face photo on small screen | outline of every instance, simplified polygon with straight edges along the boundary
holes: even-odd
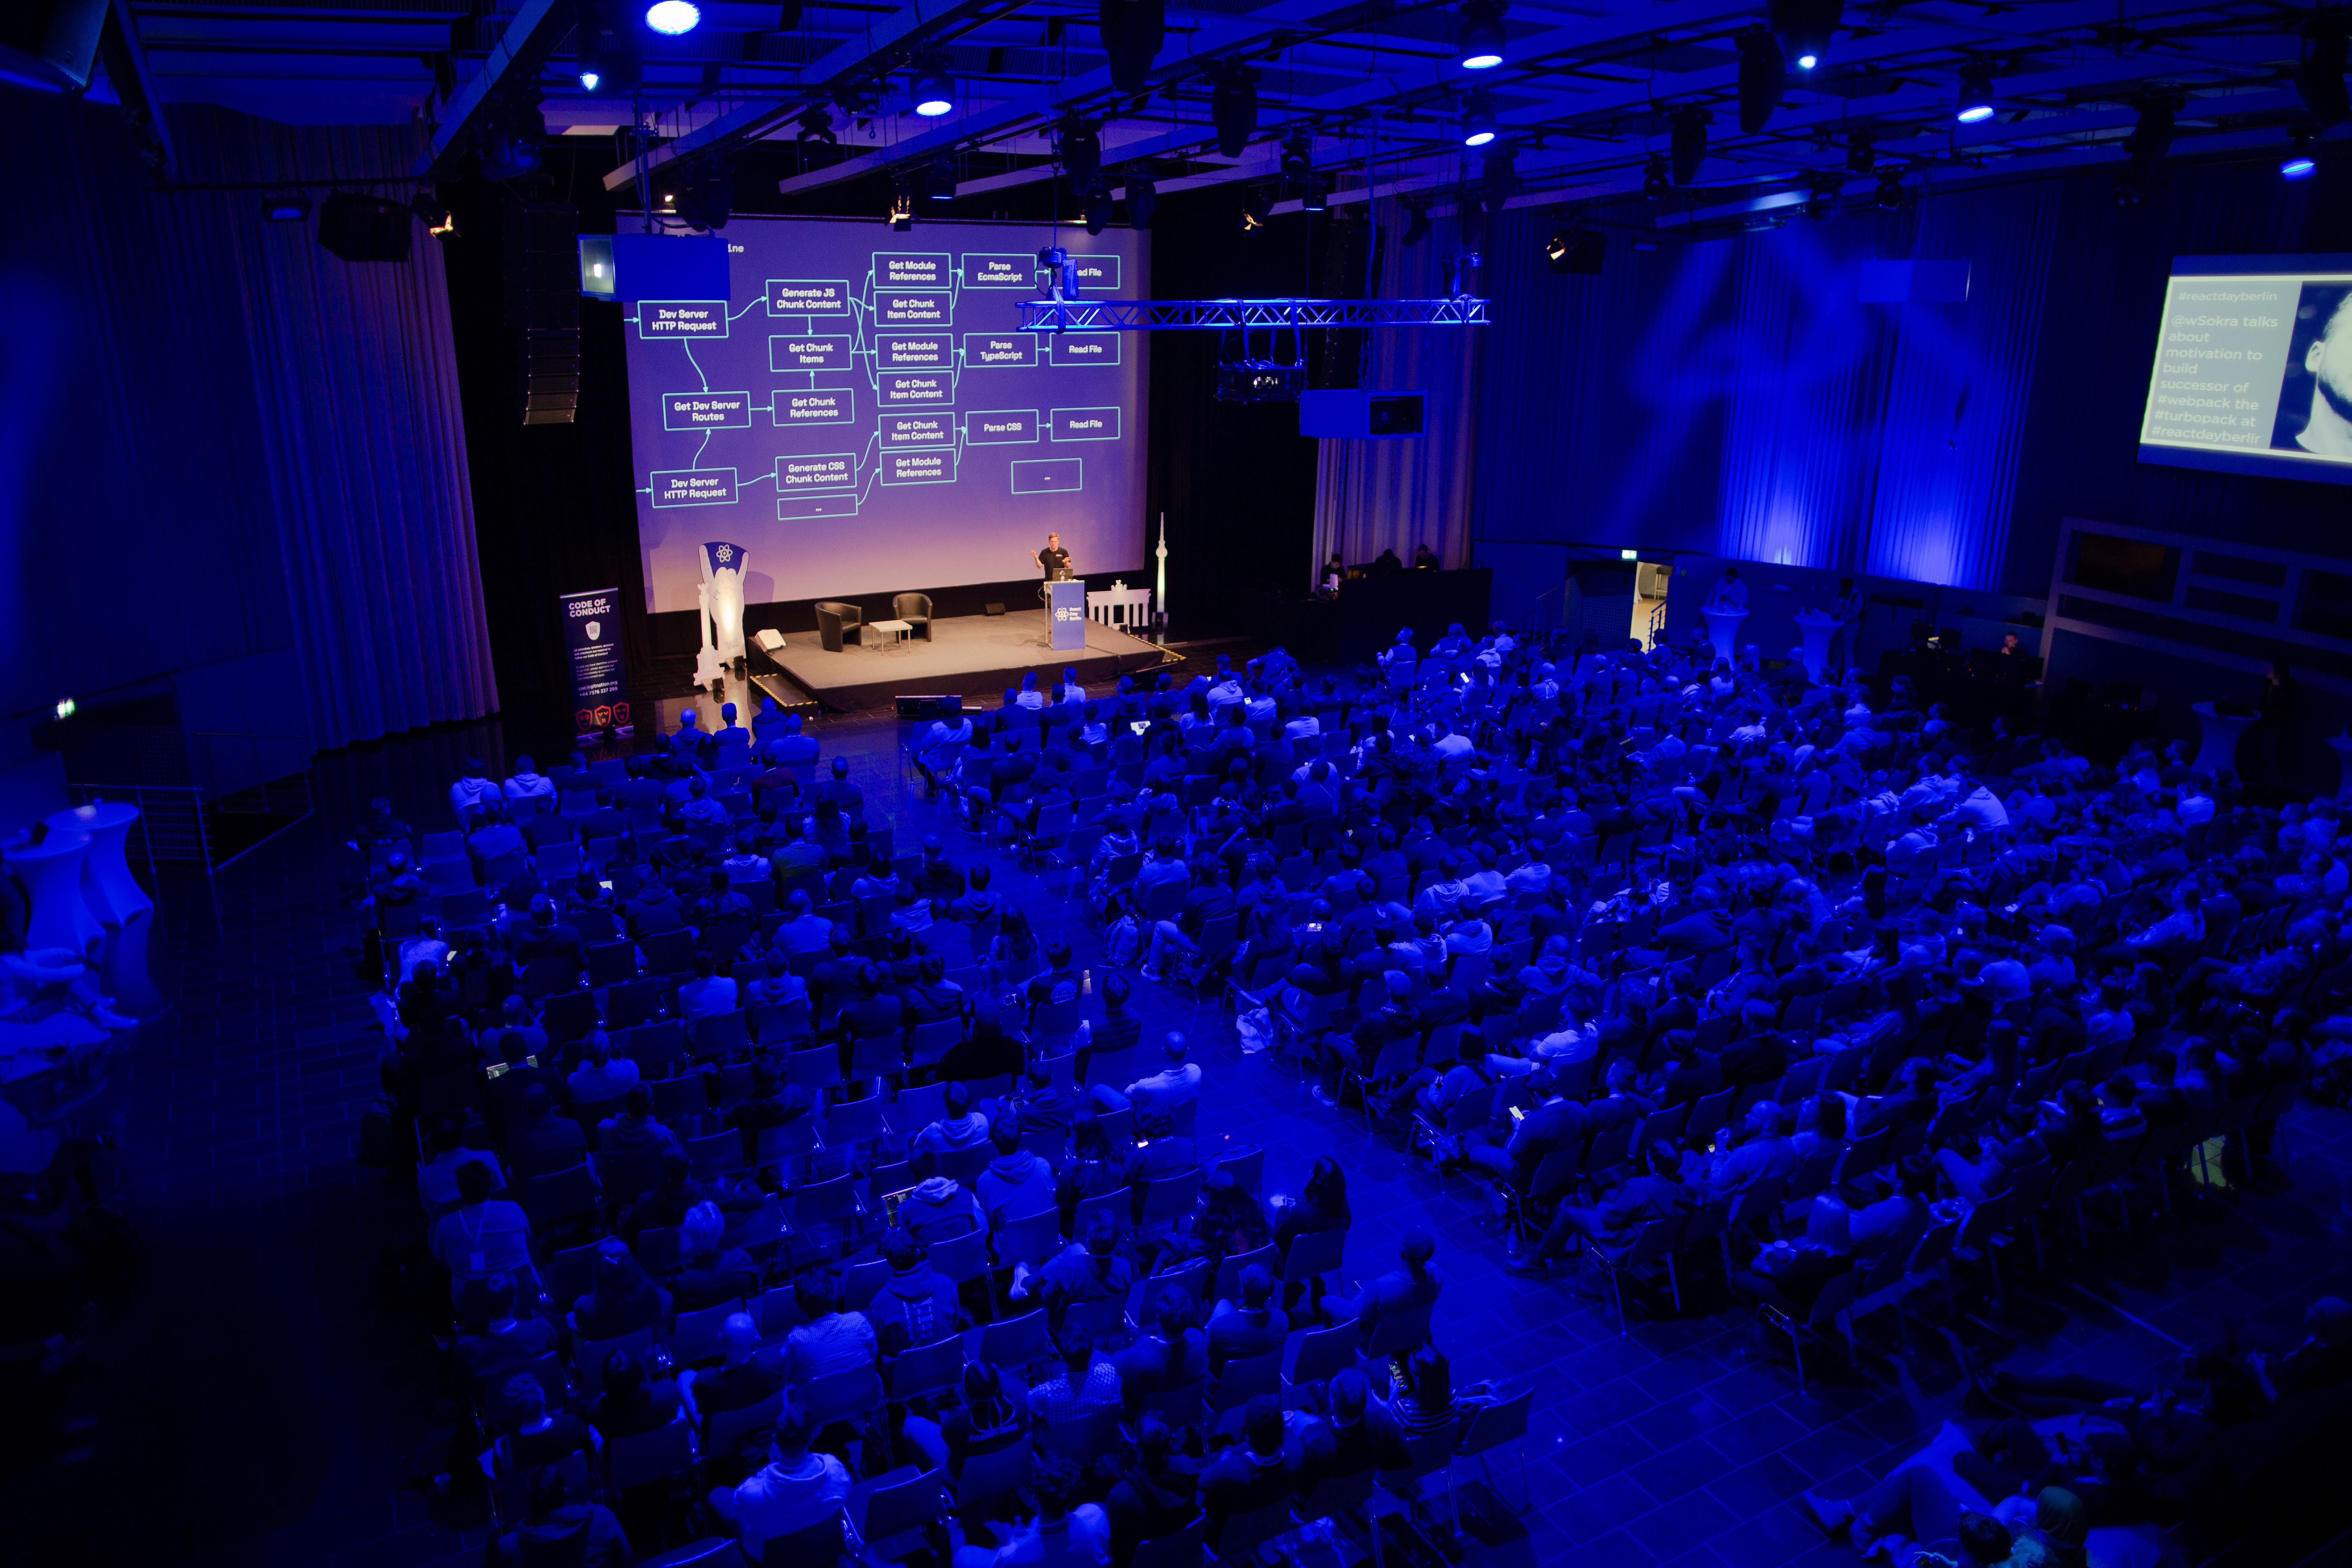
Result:
[[[2271,447],[2352,461],[2352,284],[2310,282],[2302,287],[2282,383]]]

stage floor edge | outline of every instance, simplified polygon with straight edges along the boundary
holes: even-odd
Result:
[[[1045,686],[1066,667],[1075,667],[1083,684],[1160,664],[1164,657],[1160,647],[1115,627],[1087,622],[1087,647],[1082,650],[1055,650],[1048,646],[1049,623],[1045,609],[1011,612],[1003,616],[963,616],[934,620],[929,642],[911,639],[899,647],[845,647],[840,653],[827,652],[814,631],[792,635],[772,663],[827,711],[845,712],[887,705],[897,695],[957,693],[971,699],[993,699],[1033,669]],[[755,663],[766,664],[770,656],[754,655]]]

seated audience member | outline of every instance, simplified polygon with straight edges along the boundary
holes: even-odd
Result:
[[[777,1393],[783,1384],[782,1373],[764,1363],[757,1323],[747,1312],[730,1313],[721,1326],[722,1365],[716,1369],[690,1369],[681,1372],[677,1379],[681,1397],[691,1418],[700,1422],[711,1414],[750,1408]]]
[[[903,1226],[895,1226],[885,1236],[879,1250],[892,1275],[866,1310],[883,1355],[893,1356],[908,1348],[934,1344],[960,1331],[967,1322],[954,1282],[928,1265],[922,1245]]]
[[[674,1132],[656,1117],[652,1089],[641,1082],[632,1082],[622,1094],[620,1111],[597,1124],[597,1146],[600,1155],[608,1159],[643,1158],[657,1161],[666,1152],[681,1148]]]
[[[1008,1219],[1051,1210],[1055,1202],[1055,1173],[1046,1159],[1021,1148],[1022,1127],[1014,1116],[999,1116],[992,1125],[991,1137],[995,1153],[977,1181],[977,1195],[992,1230],[1001,1228]]]
[[[703,1202],[688,1210],[681,1225],[681,1269],[666,1281],[674,1314],[711,1309],[729,1302],[746,1300],[756,1291],[760,1275],[758,1267],[744,1248],[723,1247],[726,1218],[716,1203]]]
[[[1137,1426],[1137,1461],[1111,1489],[1104,1505],[1111,1534],[1111,1563],[1122,1568],[1131,1562],[1137,1544],[1181,1532],[1198,1513],[1199,1462],[1176,1451],[1173,1435],[1164,1418],[1157,1411],[1145,1413]]]
[[[464,1130],[455,1119],[446,1118],[435,1125],[431,1138],[433,1155],[417,1167],[418,1196],[429,1214],[439,1215],[458,1203],[457,1170],[465,1164],[481,1164],[490,1173],[492,1191],[504,1184],[497,1158],[490,1151],[470,1148],[464,1142]]]
[[[1290,1327],[1285,1312],[1271,1304],[1275,1281],[1265,1267],[1255,1264],[1242,1270],[1239,1279],[1240,1302],[1219,1302],[1207,1328],[1207,1349],[1211,1371],[1220,1371],[1228,1361],[1244,1359],[1282,1349]]]
[[[1161,1069],[1117,1089],[1107,1084],[1095,1084],[1088,1092],[1096,1104],[1103,1110],[1114,1110],[1148,1105],[1176,1119],[1198,1100],[1203,1076],[1200,1066],[1190,1061],[1190,1047],[1183,1034],[1171,1031],[1163,1043]]]
[[[837,1270],[824,1268],[803,1278],[794,1289],[796,1304],[808,1321],[789,1331],[784,1355],[784,1372],[796,1387],[804,1387],[813,1380],[841,1373],[875,1367],[879,1351],[876,1332],[863,1312],[845,1310],[842,1295],[843,1281]]]
[[[1031,1416],[1040,1427],[1076,1424],[1121,1406],[1121,1386],[1118,1373],[1109,1360],[1097,1353],[1090,1332],[1074,1324],[1064,1326],[1056,1340],[1060,1362],[1056,1373],[1032,1386],[1028,1394]]]
[[[1036,1515],[1012,1530],[997,1547],[968,1544],[957,1549],[950,1568],[1025,1568],[1032,1564],[1101,1564],[1109,1561],[1109,1526],[1101,1507],[1078,1500],[1084,1480],[1076,1464],[1055,1454],[1039,1458],[1032,1483],[1038,1508]]]
[[[572,1302],[569,1321],[579,1337],[589,1342],[614,1339],[663,1323],[669,1312],[669,1296],[652,1282],[626,1244],[617,1237],[609,1237],[598,1247],[593,1289]]]
[[[1213,1541],[1232,1515],[1255,1511],[1297,1497],[1310,1482],[1309,1462],[1303,1443],[1286,1427],[1280,1401],[1263,1394],[1249,1403],[1243,1422],[1244,1441],[1225,1449],[1201,1472],[1199,1489]]]
[[[944,1411],[937,1420],[913,1414],[905,1418],[901,1434],[916,1458],[929,1468],[945,1468],[951,1479],[960,1475],[965,1462],[972,1456],[996,1452],[1029,1439],[1031,1426],[1025,1400],[1008,1394],[999,1370],[982,1361],[966,1363],[961,1379],[961,1404]]]
[[[503,1476],[527,1476],[543,1467],[562,1466],[574,1455],[599,1452],[602,1444],[593,1429],[567,1410],[550,1411],[544,1388],[534,1375],[520,1373],[506,1384],[502,1394],[508,1408],[517,1418],[513,1428],[495,1443],[493,1450],[496,1467]]]
[[[572,1501],[564,1478],[556,1468],[549,1465],[530,1471],[525,1488],[525,1519],[518,1529],[490,1535],[484,1552],[484,1568],[532,1568],[536,1564],[562,1563],[586,1568],[627,1568],[634,1560],[630,1544],[616,1517],[604,1505],[588,1500]]]
[[[1328,1296],[1322,1299],[1319,1308],[1326,1321],[1335,1326],[1351,1321],[1358,1324],[1364,1339],[1369,1342],[1384,1316],[1423,1311],[1433,1308],[1444,1286],[1430,1267],[1434,1252],[1434,1241],[1427,1230],[1417,1226],[1407,1231],[1399,1247],[1400,1267],[1376,1277],[1353,1296]]]
[[[1136,1411],[1148,1395],[1185,1388],[1205,1377],[1208,1369],[1205,1336],[1191,1322],[1195,1305],[1181,1290],[1171,1288],[1160,1293],[1154,1307],[1153,1331],[1139,1334],[1135,1342],[1112,1358],[1129,1410]]]
[[[470,1284],[460,1300],[460,1317],[470,1326],[454,1341],[453,1350],[462,1373],[476,1390],[493,1388],[557,1349],[554,1327],[542,1318],[517,1316],[518,1286],[515,1275],[499,1269]]]
[[[764,1553],[769,1542],[822,1523],[844,1510],[850,1490],[851,1478],[841,1461],[832,1454],[810,1448],[814,1431],[808,1415],[794,1398],[785,1396],[772,1435],[769,1461],[738,1486],[714,1490],[708,1499],[712,1511],[733,1527],[747,1556],[756,1561]]]
[[[678,1389],[672,1379],[652,1380],[645,1364],[627,1350],[615,1350],[605,1355],[601,1373],[602,1391],[591,1409],[589,1422],[603,1442],[652,1431],[678,1417],[682,1409]]]
[[[908,1161],[908,1175],[916,1183],[900,1202],[897,1221],[919,1243],[928,1245],[986,1227],[986,1219],[973,1193],[940,1171],[938,1154],[918,1146]]]
[[[453,1301],[460,1300],[466,1284],[504,1270],[520,1281],[538,1279],[530,1253],[530,1226],[520,1204],[492,1196],[494,1180],[490,1168],[478,1161],[458,1165],[456,1180],[458,1194],[457,1205],[435,1223],[430,1235],[430,1250],[450,1276]]]
[[[913,1146],[919,1151],[939,1154],[976,1146],[988,1139],[991,1130],[987,1116],[972,1106],[971,1090],[965,1081],[950,1080],[944,1090],[944,1113],[940,1120],[928,1123],[918,1133]]]
[[[614,1056],[611,1041],[603,1029],[592,1029],[583,1042],[585,1058],[565,1080],[571,1103],[584,1113],[625,1097],[640,1080],[635,1062]]]

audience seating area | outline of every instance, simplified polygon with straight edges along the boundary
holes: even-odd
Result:
[[[436,1436],[440,1501],[487,1511],[490,1560],[684,1563],[1381,1561],[1487,1551],[1534,1505],[1523,1451],[1546,1369],[1506,1367],[1431,1329],[1454,1252],[1501,1242],[1521,1323],[1596,1310],[1619,1335],[1717,1318],[1803,1391],[1939,1369],[1962,1379],[1973,1416],[1932,1478],[1973,1524],[1948,1561],[2084,1561],[2067,1486],[2088,1502],[2090,1562],[2179,1558],[2182,1524],[2246,1496],[2342,1413],[2352,1314],[2322,1301],[2300,1339],[2201,1323],[2165,1389],[2032,1389],[1992,1364],[2004,1343],[1985,1303],[2065,1295],[2122,1240],[2194,1231],[2277,1181],[2300,1094],[2335,1081],[2352,973],[2333,807],[2259,807],[2166,755],[2084,758],[2057,740],[1958,728],[1895,687],[1827,686],[1680,649],[1580,654],[1455,632],[1358,672],[1309,676],[1282,655],[1105,692],[1007,692],[1003,710],[909,730],[896,758],[853,768],[776,714],[496,784],[475,769],[414,826],[384,804],[362,828],[394,1181],[417,1172],[416,1256],[456,1420]],[[1297,1193],[1268,1189],[1267,1155],[1220,1115],[1230,1073],[1258,1078],[1336,1141]],[[1349,1254],[1350,1182],[1401,1162],[1454,1222]],[[1912,1494],[1804,1500],[1823,1537],[1930,1549],[1929,1508]],[[2092,1479],[2016,1458],[2016,1424],[2126,1410]],[[1207,1063],[1171,1024],[1223,1012],[1243,1056]],[[1017,872],[1054,910],[991,890]],[[1748,1561],[1790,1558],[1772,1533]]]

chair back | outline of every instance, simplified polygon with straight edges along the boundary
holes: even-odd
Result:
[[[1041,1435],[1046,1448],[1087,1468],[1099,1457],[1112,1451],[1118,1440],[1123,1413],[1115,1402],[1077,1419],[1057,1423],[1045,1428]]]
[[[1364,1347],[1363,1355],[1366,1360],[1377,1361],[1403,1354],[1428,1342],[1432,1310],[1424,1305],[1408,1310],[1382,1312]]]
[[[732,1458],[740,1456],[757,1440],[763,1444],[781,1408],[781,1392],[753,1404],[730,1410],[710,1412],[704,1419],[704,1450],[712,1458]]]
[[[826,1520],[789,1534],[772,1537],[765,1542],[761,1559],[762,1568],[833,1568],[845,1553],[845,1514],[838,1510]]]
[[[1131,1559],[1132,1568],[1202,1568],[1207,1552],[1205,1520],[1196,1520],[1175,1534],[1159,1536],[1136,1543]]]
[[[1286,1353],[1284,1346],[1263,1353],[1227,1362],[1216,1376],[1210,1398],[1211,1409],[1221,1412],[1242,1405],[1259,1395],[1279,1394],[1283,1384],[1282,1367]]]
[[[894,1402],[903,1403],[928,1395],[950,1394],[958,1389],[965,1363],[961,1336],[951,1334],[930,1345],[908,1347],[886,1363],[888,1396]]]
[[[943,1471],[932,1470],[915,1473],[905,1480],[878,1484],[866,1496],[858,1531],[863,1540],[877,1550],[895,1537],[924,1528],[945,1516],[951,1504]]]
[[[744,1303],[740,1297],[706,1309],[679,1312],[667,1340],[674,1363],[684,1366],[719,1359],[724,1354],[723,1326],[727,1316],[744,1310]]]
[[[1475,1407],[1459,1445],[1459,1452],[1465,1457],[1485,1453],[1507,1442],[1523,1440],[1527,1436],[1529,1412],[1535,1390],[1532,1383],[1507,1400]]]
[[[1227,1516],[1218,1535],[1216,1550],[1219,1562],[1241,1564],[1255,1563],[1263,1546],[1294,1528],[1288,1499],[1252,1510]]]
[[[1019,1369],[1054,1353],[1045,1310],[1040,1308],[1024,1314],[988,1324],[982,1329],[979,1347],[979,1358],[993,1366]]]
[[[1286,1285],[1302,1285],[1317,1278],[1335,1272],[1342,1266],[1347,1232],[1338,1229],[1325,1231],[1303,1232],[1294,1237],[1282,1270],[1282,1279]]]
[[[609,1489],[619,1493],[689,1471],[698,1460],[691,1425],[681,1416],[655,1430],[611,1438],[604,1451]]]
[[[1161,1391],[1146,1395],[1142,1402],[1142,1409],[1159,1413],[1171,1428],[1181,1428],[1195,1425],[1201,1420],[1205,1380],[1196,1380],[1181,1388]]]
[[[879,1374],[872,1367],[856,1367],[811,1378],[802,1386],[801,1400],[814,1426],[850,1419],[879,1407],[885,1401]]]
[[[1029,1486],[1034,1469],[1034,1449],[1025,1438],[992,1451],[967,1455],[954,1485],[958,1510],[968,1517],[988,1517],[972,1511],[978,1504]]]
[[[1264,1267],[1270,1277],[1277,1276],[1282,1267],[1275,1247],[1270,1244],[1247,1253],[1229,1255],[1219,1265],[1211,1300],[1227,1300],[1239,1304],[1240,1277],[1250,1266]]]

